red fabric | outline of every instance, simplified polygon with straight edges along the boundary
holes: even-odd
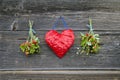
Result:
[[[50,30],[50,31],[46,33],[45,38],[45,40],[48,45],[54,52],[59,58],[62,58],[73,44],[74,42],[74,35],[73,30],[69,29],[65,30],[63,30],[62,33],[59,33],[55,30]]]

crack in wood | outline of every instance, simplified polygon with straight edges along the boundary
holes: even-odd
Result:
[[[26,40],[28,38],[19,38],[16,40]]]
[[[17,29],[18,25],[18,21],[19,20],[15,19],[10,26],[12,31],[15,31]]]
[[[0,50],[0,52],[6,52],[6,50]]]

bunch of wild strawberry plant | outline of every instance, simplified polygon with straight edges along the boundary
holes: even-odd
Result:
[[[80,53],[87,53],[87,55],[90,53],[97,53],[100,47],[99,46],[99,34],[94,34],[92,26],[92,21],[93,20],[89,19],[89,23],[88,27],[90,28],[89,33],[83,34],[84,33],[80,33],[81,35],[81,43],[80,44],[81,48]]]
[[[25,42],[20,45],[20,49],[27,55],[38,53],[40,52],[40,48],[39,44],[40,42],[38,38],[38,37],[35,36],[35,32],[32,28],[33,24],[33,21],[29,21],[29,28],[30,26],[29,31],[29,36],[27,40],[25,41],[27,42]]]

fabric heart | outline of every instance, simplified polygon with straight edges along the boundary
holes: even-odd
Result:
[[[67,30],[63,30],[62,33],[59,33],[55,30],[50,30],[50,31],[46,33],[45,38],[45,40],[48,45],[54,52],[59,58],[62,58],[70,48],[73,44],[74,42],[74,34],[73,30],[69,29],[65,29]]]

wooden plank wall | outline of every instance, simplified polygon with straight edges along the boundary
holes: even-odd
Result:
[[[3,14],[13,14],[18,12],[18,13],[22,12],[23,13],[30,13],[33,12],[31,13],[39,12],[37,13],[41,12],[62,11],[81,11],[96,10],[107,11],[111,12],[116,11],[120,11],[120,5],[119,7],[120,1],[118,0],[0,0],[0,12]]]
[[[120,23],[120,1],[118,0],[73,0],[38,0],[2,0],[0,2],[0,79],[5,80],[18,80],[24,80],[22,79],[31,80],[36,80],[40,79],[41,80],[45,79],[47,80],[51,79],[66,80],[79,80],[77,79],[86,80],[119,80],[120,78]],[[55,21],[59,16],[64,16],[65,19],[69,27],[73,29],[75,34],[75,42],[74,44],[66,55],[61,59],[57,58],[51,50],[46,44],[44,40],[44,36],[47,31],[51,30],[52,26],[53,25]],[[80,36],[79,33],[81,32],[85,33],[89,30],[86,26],[86,25],[90,16],[93,20],[93,24],[95,33],[100,33],[101,48],[98,54],[92,54],[88,56],[84,55],[78,55],[76,54],[77,48],[79,45]],[[37,34],[37,35],[40,39],[41,53],[39,54],[27,57],[20,51],[19,46],[21,43],[25,41],[28,34],[28,21],[29,19],[34,21],[34,29],[36,30]],[[63,25],[60,23],[56,29],[60,32],[62,29],[63,31]]]

